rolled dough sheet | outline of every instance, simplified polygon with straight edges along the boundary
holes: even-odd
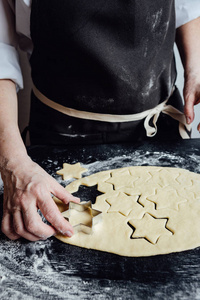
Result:
[[[100,172],[74,181],[65,187],[71,193],[78,191],[80,185],[84,185],[89,187],[97,184],[97,190],[103,193],[96,198],[93,208],[102,212],[102,221],[94,226],[92,234],[88,234],[81,232],[74,234],[72,238],[68,238],[60,234],[55,237],[66,243],[87,248],[114,253],[119,255],[136,257],[137,256],[149,256],[187,250],[200,246],[200,175],[180,168],[172,168],[145,166],[136,166]],[[67,209],[62,202],[55,198],[55,200],[61,212]]]

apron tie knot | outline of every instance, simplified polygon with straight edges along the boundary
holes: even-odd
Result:
[[[179,122],[179,130],[180,136],[184,139],[189,139],[190,137],[188,132],[192,131],[191,130],[191,125],[186,124],[186,119],[183,113],[171,105],[166,104],[168,100],[166,100],[154,108],[148,111],[149,112],[145,119],[144,124],[145,129],[148,137],[152,137],[156,135],[157,131],[157,121],[161,112],[168,115]],[[151,118],[152,120],[153,126],[149,125]]]

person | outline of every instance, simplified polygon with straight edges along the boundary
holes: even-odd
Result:
[[[17,90],[23,87],[22,78],[16,50],[18,45],[29,54],[32,73],[33,89],[31,96],[31,110],[29,126],[31,144],[67,145],[72,144],[130,142],[137,140],[171,138],[175,138],[186,137],[188,133],[187,126],[194,120],[194,105],[200,102],[200,4],[199,0],[188,1],[182,0],[127,1],[105,0],[90,1],[86,0],[76,1],[0,0],[0,169],[4,185],[4,195],[2,231],[7,237],[13,240],[22,237],[31,241],[47,238],[59,232],[69,237],[73,235],[73,228],[60,214],[51,196],[53,194],[65,203],[79,200],[71,195],[28,156],[17,125]],[[176,71],[173,50],[175,39],[181,55],[185,73],[184,97],[185,103],[184,110],[185,118],[182,113],[182,100],[175,85]],[[51,225],[43,223],[38,213],[39,208]]]

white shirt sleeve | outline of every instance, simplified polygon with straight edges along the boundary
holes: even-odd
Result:
[[[14,5],[14,1],[4,0],[0,0],[0,79],[11,79],[16,83],[17,89],[23,88],[23,81],[22,74],[19,62],[19,58],[17,50],[18,42],[17,34],[15,30],[15,22]]]
[[[175,0],[176,18],[176,26],[177,28],[194,19],[198,18],[200,15],[200,0]]]

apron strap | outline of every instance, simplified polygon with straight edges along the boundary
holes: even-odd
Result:
[[[161,112],[168,115],[179,122],[179,133],[183,139],[189,139],[190,137],[187,131],[191,132],[191,126],[186,123],[186,119],[183,113],[174,107],[166,104],[168,99],[156,106],[155,108],[147,110],[143,112],[135,114],[124,115],[104,114],[91,112],[81,111],[63,106],[51,100],[44,95],[33,85],[33,91],[35,95],[41,102],[55,110],[56,110],[71,117],[106,122],[119,123],[136,121],[144,119],[144,126],[148,137],[152,137],[156,135],[157,131],[157,121]],[[150,126],[150,121],[153,117],[153,123],[154,127]],[[174,90],[173,88],[170,97]]]

